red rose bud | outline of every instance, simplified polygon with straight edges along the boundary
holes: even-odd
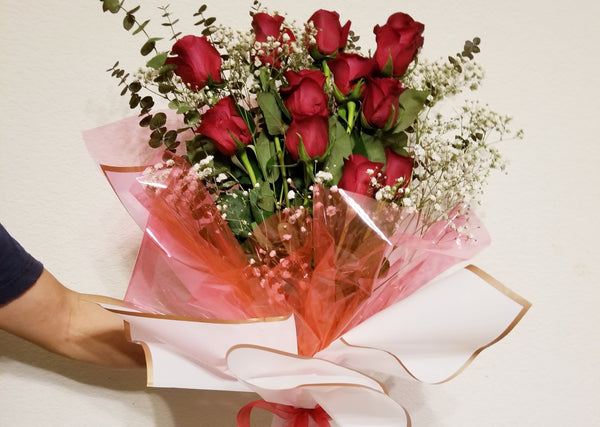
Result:
[[[298,72],[294,71],[287,71],[284,75],[289,84],[289,86],[280,90],[283,99],[286,107],[293,118],[307,117],[316,115],[324,117],[327,117],[329,113],[328,105],[329,97],[324,91],[323,87],[326,79],[322,71],[305,69]]]
[[[407,187],[409,184],[411,179],[414,162],[413,158],[404,156],[396,153],[387,147],[385,150],[386,157],[385,176],[385,185],[393,186],[399,183],[401,184],[397,187],[396,197],[402,193],[402,189]]]
[[[315,36],[316,44],[314,45],[319,53],[326,56],[331,55],[344,48],[347,42],[351,23],[349,20],[342,28],[340,21],[338,12],[321,10],[317,11],[310,17],[308,21],[313,23],[317,32]]]
[[[290,29],[281,27],[284,21],[284,17],[280,15],[271,15],[264,13],[257,13],[253,15],[252,26],[255,36],[255,40],[260,43],[266,43],[269,37],[281,44],[287,44],[289,47],[294,40],[295,42],[295,37],[293,33]],[[283,51],[265,51],[262,47],[256,55],[263,64],[269,64],[275,67],[279,67],[279,62],[277,58]]]
[[[399,114],[399,98],[404,89],[401,82],[394,78],[369,78],[366,79],[366,86],[361,96],[362,102],[362,118],[364,123],[369,127],[388,130],[395,125]]]
[[[373,197],[376,187],[383,184],[384,176],[380,173],[384,163],[374,162],[370,161],[367,157],[358,154],[354,154],[345,159],[341,178],[337,185],[340,188],[353,192]]]
[[[402,13],[396,13],[389,17],[387,23],[383,26],[377,25],[374,29],[377,47],[374,57],[378,64],[380,71],[386,75],[391,76],[400,77],[404,74],[418,52],[423,45],[424,41],[422,34],[424,30],[424,25],[413,20],[409,15]]]
[[[356,88],[356,84],[361,78],[372,75],[376,71],[377,63],[371,58],[366,58],[354,53],[350,53],[340,52],[335,58],[328,62],[328,66],[332,73],[335,85],[342,95],[347,96]],[[358,93],[352,95],[358,96]]]
[[[256,41],[261,42],[266,42],[269,37],[273,37],[276,41],[279,37],[281,32],[281,25],[284,21],[284,17],[280,15],[276,15],[272,16],[265,13],[257,13],[253,15],[252,23],[252,27],[254,31]]]
[[[240,144],[246,145],[251,141],[252,136],[245,122],[238,114],[234,100],[230,97],[226,97],[217,102],[215,106],[205,112],[201,117],[201,122],[197,130],[201,134],[211,139],[219,151],[226,156],[232,156],[240,148]]]
[[[198,90],[207,85],[210,81],[221,82],[221,77],[220,73],[222,62],[220,54],[204,36],[200,37],[189,35],[182,38],[175,43],[171,52],[177,56],[167,58],[165,64],[172,64],[176,65],[174,72],[188,85],[194,90]]]
[[[300,143],[302,143],[307,154],[311,158],[322,156],[326,152],[329,142],[328,125],[328,121],[326,117],[318,116],[310,116],[312,117],[296,118],[293,119],[285,135],[285,144],[287,149],[294,160],[298,160]]]

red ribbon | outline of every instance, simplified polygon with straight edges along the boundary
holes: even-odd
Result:
[[[264,400],[257,400],[246,405],[238,412],[237,419],[237,423],[238,427],[251,427],[250,420],[251,412],[253,408],[260,408],[271,412],[280,418],[291,421],[285,427],[307,427],[310,417],[314,420],[319,427],[331,427],[329,421],[332,418],[318,405],[314,408],[310,409],[304,408],[299,408],[287,405],[268,402]]]

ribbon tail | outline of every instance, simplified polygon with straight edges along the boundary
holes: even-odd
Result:
[[[237,417],[237,427],[251,427],[251,413],[254,408],[258,408],[266,410],[272,413],[283,420],[290,420],[286,427],[308,427],[310,417],[317,423],[318,427],[331,427],[329,420],[331,419],[324,409],[318,406],[313,409],[301,408],[297,408],[292,406],[268,402],[264,400],[257,400],[249,403],[239,410]]]

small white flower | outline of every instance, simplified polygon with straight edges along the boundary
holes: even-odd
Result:
[[[318,171],[315,177],[315,182],[318,183],[323,183],[328,182],[333,180],[333,176],[331,173],[324,171]]]
[[[227,179],[227,175],[224,173],[220,173],[215,179],[216,182],[219,183]]]
[[[296,194],[293,190],[290,190],[288,193],[287,197],[289,200],[293,200],[295,198]]]

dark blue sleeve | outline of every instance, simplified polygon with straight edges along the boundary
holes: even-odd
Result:
[[[29,254],[18,242],[11,237],[4,227],[0,223],[0,306],[18,297],[31,287],[37,280],[40,276],[43,270],[43,265]]]

